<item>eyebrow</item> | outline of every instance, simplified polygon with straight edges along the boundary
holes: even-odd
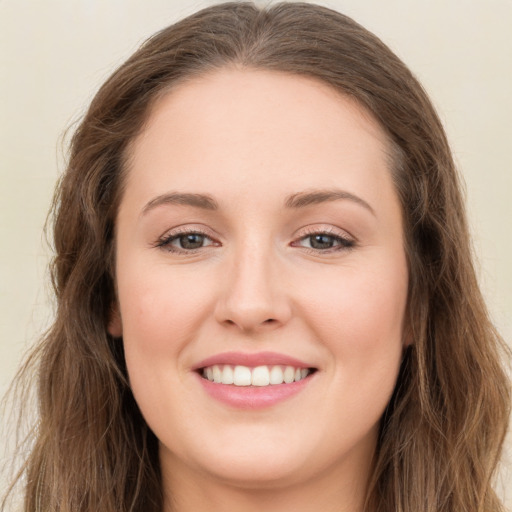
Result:
[[[142,213],[145,214],[157,207],[163,205],[184,205],[213,211],[218,209],[218,203],[210,196],[202,194],[192,193],[166,193],[156,197],[147,203],[143,209]]]
[[[303,208],[312,205],[339,200],[348,200],[354,202],[368,210],[375,216],[375,210],[370,205],[370,204],[358,196],[346,191],[338,189],[327,189],[323,190],[314,190],[297,193],[289,196],[285,202],[285,207],[294,209]]]
[[[284,204],[286,208],[295,209],[304,208],[313,205],[339,200],[349,200],[363,207],[375,215],[374,209],[364,200],[358,196],[346,191],[338,189],[324,189],[300,192],[293,194],[287,197]],[[142,213],[145,214],[157,207],[163,205],[185,205],[212,211],[218,210],[219,206],[216,200],[212,197],[208,195],[196,193],[183,193],[173,192],[160,195],[148,202],[144,207]]]

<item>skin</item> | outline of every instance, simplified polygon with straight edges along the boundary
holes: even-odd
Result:
[[[159,438],[166,511],[187,511],[361,510],[375,447],[379,421],[393,391],[405,343],[403,335],[408,279],[400,204],[392,183],[388,140],[377,122],[353,101],[314,79],[273,72],[238,69],[223,69],[180,85],[156,102],[143,133],[133,142],[125,190],[118,213],[116,266],[118,306],[108,328],[113,336],[123,336],[128,371],[133,393],[148,424]],[[236,409],[212,399],[203,389],[193,366],[219,352],[234,351],[245,352],[273,351],[306,361],[318,370],[302,392],[274,406],[253,411]],[[328,189],[342,190],[356,197],[324,200],[298,208],[285,207],[285,200],[295,194]],[[166,193],[205,193],[218,203],[217,211],[161,200]],[[192,251],[181,248],[179,238],[163,246],[179,230],[205,233],[204,246]],[[329,249],[314,245],[313,233],[326,233]]]

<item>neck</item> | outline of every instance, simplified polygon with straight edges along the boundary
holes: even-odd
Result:
[[[335,468],[330,468],[313,478],[288,483],[274,482],[258,485],[251,483],[222,481],[211,475],[194,470],[176,460],[171,461],[167,458],[162,458],[162,470],[164,489],[164,512],[196,512],[201,509],[211,512],[227,512],[235,510],[239,512],[280,512],[284,510],[292,510],[296,512],[309,512],[313,511],[332,512],[363,512],[368,475],[371,469],[371,457],[359,463],[359,467],[354,467],[353,461]]]

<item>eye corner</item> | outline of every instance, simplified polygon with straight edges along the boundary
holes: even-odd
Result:
[[[212,247],[219,247],[223,244],[204,229],[195,227],[179,228],[167,230],[164,235],[160,236],[155,242],[153,246],[166,252],[184,256],[193,255],[201,251],[207,250]],[[180,246],[175,246],[176,241]],[[193,241],[196,236],[196,242]]]
[[[300,248],[317,255],[327,255],[333,253],[345,252],[356,247],[357,241],[354,237],[346,232],[331,226],[310,226],[299,234],[290,244],[290,246]],[[309,241],[309,246],[302,244]]]

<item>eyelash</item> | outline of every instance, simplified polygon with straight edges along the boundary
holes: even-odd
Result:
[[[169,252],[174,253],[189,254],[193,254],[200,250],[206,247],[202,247],[197,249],[190,249],[176,248],[171,245],[173,241],[177,240],[181,237],[189,235],[199,235],[209,239],[213,241],[211,237],[204,231],[200,229],[195,228],[193,229],[186,229],[175,232],[165,236],[158,240],[156,246],[161,248]],[[217,245],[214,241],[211,245]]]
[[[292,246],[296,246],[297,243],[307,239],[310,239],[315,236],[326,236],[332,239],[332,242],[339,245],[325,249],[317,249],[310,247],[301,247],[309,253],[317,255],[320,254],[328,254],[343,251],[347,251],[353,249],[356,244],[355,240],[346,236],[336,233],[331,229],[318,230],[316,229],[310,229],[300,237],[298,241],[292,243]]]
[[[296,241],[291,243],[293,247],[302,247],[306,252],[317,255],[320,254],[328,254],[341,251],[346,251],[354,248],[356,243],[353,239],[335,233],[329,229],[323,230],[312,230],[305,233]],[[157,241],[156,246],[165,250],[171,253],[184,254],[194,254],[201,250],[211,246],[218,246],[219,244],[212,239],[206,232],[199,229],[192,229],[175,232],[163,237]],[[200,235],[213,242],[209,245],[194,249],[176,248],[170,244],[182,237],[188,235]],[[310,247],[303,247],[297,244],[303,240],[310,239],[315,236],[326,236],[332,239],[333,243],[338,244],[333,247],[322,249],[317,249]]]

